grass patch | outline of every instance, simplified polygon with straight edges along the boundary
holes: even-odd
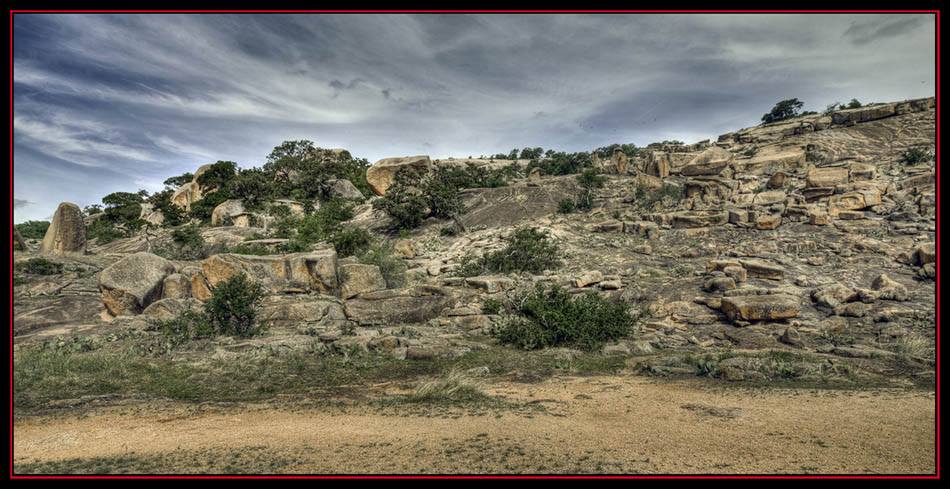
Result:
[[[446,375],[420,384],[414,392],[408,397],[408,401],[416,403],[463,403],[485,401],[491,398],[484,393],[482,384],[461,371],[453,370]]]
[[[37,257],[21,262],[16,265],[16,270],[24,273],[38,275],[54,275],[63,273],[64,268],[63,264],[50,261],[44,258]]]

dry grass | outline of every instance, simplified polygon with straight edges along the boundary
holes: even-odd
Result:
[[[453,370],[442,377],[429,381],[421,383],[417,389],[409,396],[409,401],[414,402],[461,402],[485,400],[489,398],[483,391],[482,384],[461,371]]]

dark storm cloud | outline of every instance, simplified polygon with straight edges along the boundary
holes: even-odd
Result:
[[[497,153],[528,146],[580,152],[620,141],[644,145],[656,140],[679,139],[691,142],[755,124],[777,101],[797,96],[812,111],[839,100],[885,101],[933,95],[935,72],[933,15],[585,15],[333,15],[329,14],[203,15],[66,15],[16,14],[13,20],[15,197],[37,205],[17,208],[16,219],[39,218],[55,209],[60,199],[88,206],[112,191],[161,190],[164,179],[218,160],[234,160],[242,167],[259,166],[273,147],[286,140],[309,139],[324,147],[342,147],[372,162],[383,157],[429,153],[433,158]],[[50,184],[65,190],[49,193]]]

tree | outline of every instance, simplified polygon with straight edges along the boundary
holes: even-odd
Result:
[[[191,182],[194,178],[194,174],[187,172],[183,174],[178,176],[168,178],[163,182],[165,186],[176,190],[185,184]]]
[[[763,115],[762,120],[765,123],[770,123],[784,120],[795,117],[799,115],[799,111],[805,104],[796,98],[790,99],[781,101],[774,106],[770,113]]]

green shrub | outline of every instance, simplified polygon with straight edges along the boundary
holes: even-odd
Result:
[[[43,258],[33,258],[16,264],[16,269],[20,272],[37,275],[53,275],[63,273],[63,265],[60,263],[53,262]]]
[[[682,199],[682,189],[676,185],[664,184],[659,189],[651,190],[646,185],[638,185],[635,194],[635,206],[642,210],[655,210],[658,208],[671,208],[676,206]]]
[[[246,275],[242,273],[234,276],[224,282],[217,284],[212,292],[212,296],[205,304],[205,312],[215,332],[222,334],[244,338],[253,336],[262,332],[264,328],[256,323],[257,311],[262,302],[265,295],[264,288],[259,284],[248,279]]]
[[[198,260],[206,258],[216,253],[227,251],[223,244],[213,245],[207,243],[201,233],[201,228],[195,224],[190,224],[173,230],[171,234],[172,241],[169,247],[156,247],[152,252],[155,254],[171,260]]]
[[[590,293],[575,299],[570,292],[557,286],[548,289],[542,284],[538,284],[532,293],[523,295],[515,299],[517,317],[511,318],[494,332],[501,342],[528,350],[564,345],[575,347],[588,351],[596,349],[605,343],[625,337],[632,333],[639,319],[630,315],[630,306],[624,302],[614,303],[602,298],[595,293]]]
[[[595,190],[604,187],[607,178],[599,175],[595,169],[586,169],[576,178],[581,187],[577,197],[575,208],[581,211],[590,211],[593,207],[593,200],[596,194]]]
[[[498,314],[501,310],[502,305],[500,301],[495,299],[489,298],[483,302],[482,309],[482,313],[491,315]]]
[[[156,328],[162,335],[166,341],[166,350],[172,349],[194,339],[212,337],[214,334],[214,330],[207,314],[191,311],[185,311],[176,318],[164,321],[159,321]]]
[[[462,276],[474,276],[497,273],[504,274],[515,272],[540,273],[546,270],[558,268],[560,263],[561,250],[548,236],[546,232],[539,231],[534,228],[519,228],[506,238],[507,246],[503,249],[485,254],[478,258],[465,257],[457,273]]]
[[[51,223],[48,221],[29,221],[15,225],[23,238],[36,239],[43,239]]]
[[[230,253],[246,255],[255,255],[260,256],[269,255],[274,253],[271,249],[264,245],[259,243],[255,243],[253,244],[240,244],[232,248],[229,252]]]
[[[457,217],[464,209],[459,191],[463,185],[470,184],[469,176],[461,169],[443,166],[436,168],[423,176],[411,171],[401,171],[396,174],[393,184],[388,188],[384,197],[373,202],[374,209],[383,210],[391,219],[395,229],[412,229],[420,226],[425,219],[429,216],[448,219]]]
[[[379,243],[370,246],[369,250],[361,256],[359,258],[360,263],[365,264],[375,265],[379,267],[382,275],[387,284],[387,288],[401,288],[407,285],[408,281],[406,274],[408,268],[404,260],[397,256],[396,251],[392,245],[388,243]]]
[[[358,228],[354,229],[347,229],[336,232],[332,238],[332,242],[335,249],[340,257],[345,257],[357,255],[362,253],[369,249],[373,241],[373,237],[365,228]]]
[[[924,148],[922,146],[917,148],[911,148],[904,152],[901,157],[900,162],[906,165],[915,165],[928,162],[933,159],[933,155]]]
[[[558,204],[558,213],[564,214],[568,214],[573,213],[575,209],[575,205],[573,200],[569,199],[563,199]]]
[[[566,175],[579,173],[585,168],[589,168],[593,165],[590,154],[585,152],[572,153],[570,154],[562,152],[553,152],[546,154],[546,160],[532,160],[523,173],[530,174],[531,170],[536,167],[541,169],[545,175]]]

